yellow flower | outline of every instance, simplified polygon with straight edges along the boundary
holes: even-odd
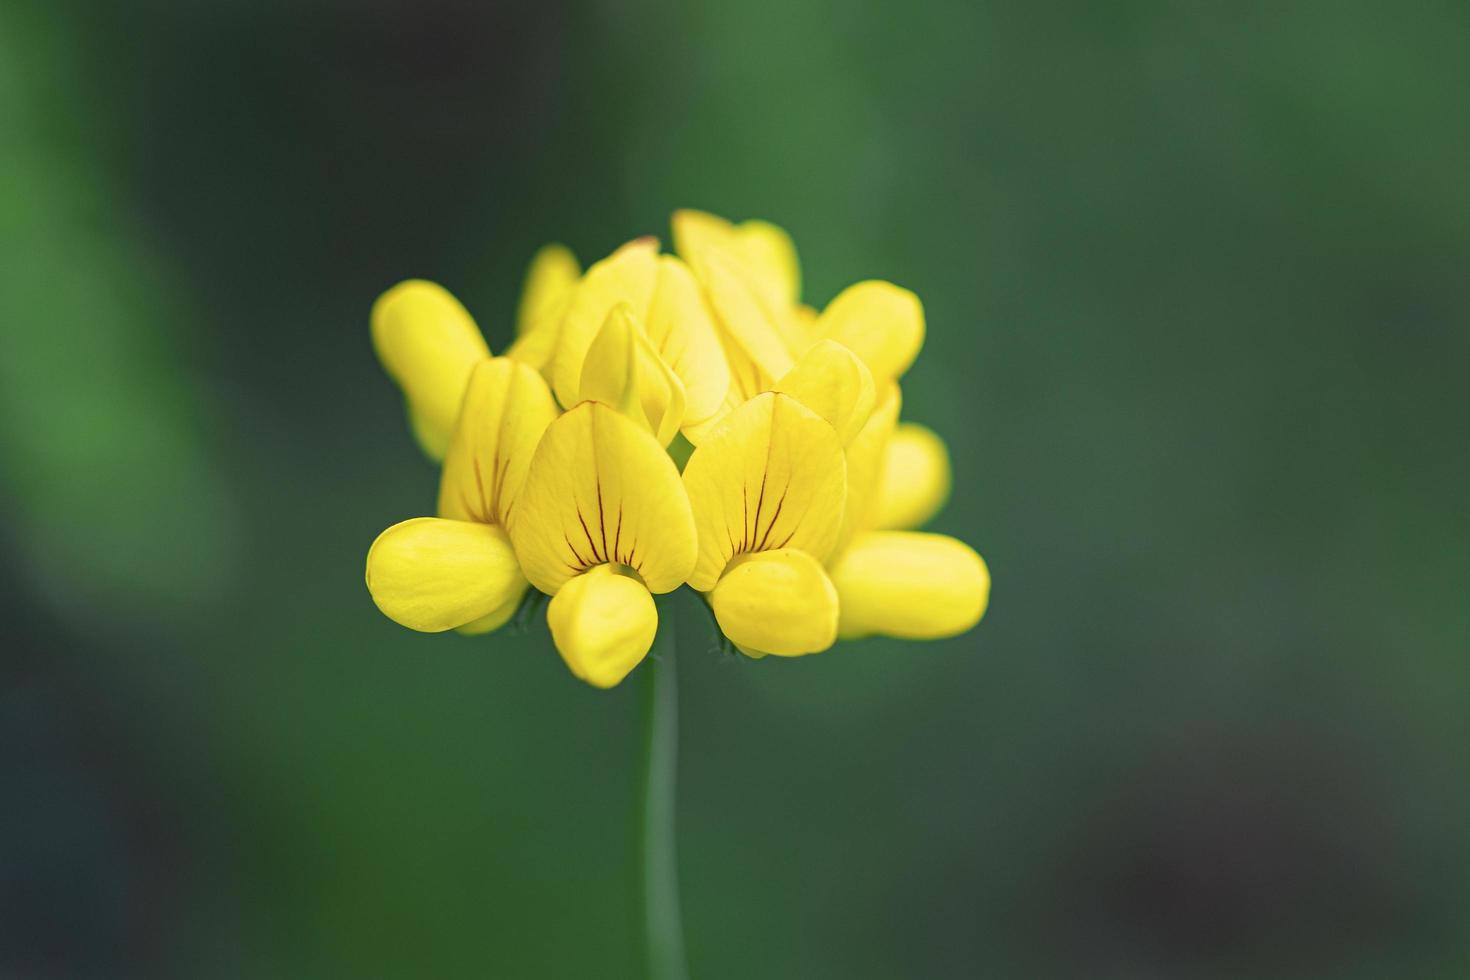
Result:
[[[711,431],[690,457],[683,480],[699,531],[699,557],[688,584],[706,594],[723,633],[748,654],[793,656],[825,650],[837,639],[838,595],[822,564],[839,542],[848,484],[843,442],[859,433],[873,405],[873,382],[864,364],[839,344],[816,345],[772,390],[746,401]]]
[[[831,425],[789,395],[767,391],[736,409],[692,454],[684,471],[684,482],[698,529],[698,558],[688,583],[707,595],[722,632],[745,653],[794,656],[828,649],[835,640],[838,623],[838,596],[821,563],[836,545],[847,483],[842,448]]]
[[[931,517],[948,493],[949,480],[948,458],[941,441],[926,428],[899,426],[900,393],[897,384],[890,385],[886,397],[848,447],[849,494],[841,541],[827,565],[840,599],[839,637],[846,640],[874,634],[915,639],[941,638],[965,632],[978,623],[988,606],[990,579],[984,560],[967,544],[945,535],[889,529],[916,526]]]
[[[574,675],[598,687],[610,687],[621,681],[648,653],[659,626],[652,594],[670,592],[682,585],[694,564],[696,550],[693,518],[674,463],[662,446],[667,420],[682,417],[682,384],[656,353],[625,302],[611,308],[589,346],[572,409],[548,426],[530,464],[520,505],[510,520],[511,539],[529,581],[552,598],[546,614],[554,643]],[[664,414],[650,418],[650,403]],[[652,369],[659,374],[649,379],[640,372]]]
[[[988,604],[989,574],[976,552],[953,538],[908,530],[930,520],[947,498],[951,479],[947,450],[932,430],[900,419],[899,379],[917,356],[925,331],[922,305],[909,291],[881,281],[858,282],[818,312],[801,303],[797,254],[787,233],[767,222],[732,223],[702,212],[680,211],[672,222],[679,258],[660,254],[655,239],[636,239],[582,273],[572,252],[557,244],[541,249],[530,264],[517,317],[516,338],[504,357],[492,358],[471,318],[444,289],[422,281],[403,282],[373,307],[373,338],[386,369],[403,389],[413,429],[431,456],[443,458],[437,517],[408,520],[382,533],[369,551],[366,580],[375,601],[389,617],[416,630],[485,632],[506,622],[530,585],[552,597],[546,615],[554,644],[574,675],[601,688],[616,685],[648,654],[659,625],[654,596],[687,584],[704,594],[724,635],[749,656],[794,656],[826,650],[838,639],[875,634],[920,638],[954,635],[976,624]],[[666,447],[682,431],[680,459],[693,448],[682,475]]]
[[[536,588],[552,596],[547,618],[556,647],[574,674],[597,687],[612,687],[648,654],[659,623],[652,594],[671,592],[686,581],[696,557],[694,520],[674,463],[648,431],[607,404],[584,400],[548,426],[530,466],[521,501],[511,520],[511,539],[527,578]]]
[[[504,357],[481,360],[472,368],[459,417],[442,469],[437,517],[420,517],[396,524],[379,535],[368,553],[365,582],[377,606],[391,619],[412,629],[429,632],[457,629],[467,633],[485,632],[501,626],[514,612],[528,586],[505,528],[516,509],[535,448],[558,412],[544,381],[535,371]]]

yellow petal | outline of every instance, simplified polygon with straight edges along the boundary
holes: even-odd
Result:
[[[794,656],[826,650],[837,640],[838,598],[834,586],[818,561],[807,553],[793,549],[780,549],[743,556],[722,576],[710,594],[710,603],[723,633],[744,651],[785,656]]]
[[[505,355],[529,366],[546,376],[549,384],[550,367],[560,335],[562,322],[571,301],[573,290],[569,288],[548,302],[544,309],[523,333],[519,335],[505,351]]]
[[[366,566],[366,583],[375,603],[384,614],[402,625],[423,632],[438,632],[463,626],[490,615],[525,590],[525,583],[506,532],[492,525],[433,518],[416,518],[395,525],[382,532],[369,550]]]
[[[558,413],[545,380],[531,368],[503,356],[480,361],[471,373],[459,418],[441,474],[438,507],[439,517],[504,525],[524,482],[534,450],[546,428]]]
[[[766,392],[745,403],[724,420],[690,456],[683,478],[698,529],[698,561],[688,583],[700,592],[712,589],[733,557],[743,553],[790,548],[804,551],[821,561],[827,557],[837,539],[844,507],[846,472],[842,449],[834,430],[823,419],[788,395]]]
[[[473,364],[491,354],[482,335],[464,307],[440,285],[421,280],[408,280],[395,286],[377,298],[371,313],[371,332],[376,353],[390,377],[403,389],[416,434],[426,453],[436,460],[443,458]]]
[[[637,327],[633,324],[629,307],[622,302],[613,307],[589,348],[583,363],[575,401],[599,401],[646,427],[647,423],[638,390],[638,351],[636,341]]]
[[[721,330],[721,338],[731,373],[732,385],[743,401],[769,389],[775,380],[785,375],[794,363],[777,323],[743,279],[716,253],[708,253],[702,276],[709,302]]]
[[[556,647],[572,673],[580,679],[600,688],[610,688],[619,683],[648,653],[656,634],[658,623],[656,606],[647,588],[635,579],[619,573],[611,565],[598,565],[566,582],[551,600],[547,612],[548,624]]]
[[[705,255],[711,252],[730,252],[734,236],[734,226],[727,219],[705,212],[693,209],[681,209],[674,212],[671,219],[672,238],[676,252],[703,277],[704,271],[702,263]]]
[[[913,362],[923,342],[925,327],[922,305],[913,292],[883,281],[865,281],[847,288],[827,306],[814,326],[815,336],[837,341],[852,350],[867,363],[877,383],[898,379]]]
[[[901,393],[897,383],[889,383],[878,404],[858,434],[846,448],[847,476],[847,495],[841,531],[832,554],[837,557],[857,533],[870,527],[882,464],[901,408]]]
[[[734,383],[728,389],[726,399],[717,412],[709,419],[699,423],[687,424],[681,432],[691,445],[696,447],[708,439],[711,434],[719,429],[730,414],[743,405],[747,400],[740,392]]]
[[[673,256],[659,256],[656,288],[645,324],[647,335],[661,358],[681,380],[687,397],[683,424],[694,425],[710,420],[722,407],[730,382],[730,372],[715,323],[697,282],[686,265]]]
[[[753,291],[770,315],[776,316],[797,301],[800,285],[799,266],[794,246],[788,234],[780,228],[767,222],[754,220],[735,226],[724,218],[691,209],[682,209],[674,213],[671,224],[676,251],[705,279],[707,272],[706,262],[713,254],[726,263]]]
[[[889,441],[883,457],[875,502],[870,522],[873,527],[883,529],[906,529],[919,527],[931,519],[941,509],[948,497],[951,485],[951,472],[947,448],[941,438],[925,426],[906,422],[898,425]]]
[[[686,413],[686,389],[681,379],[661,357],[646,336],[640,331],[637,336],[639,356],[639,388],[650,430],[661,446],[668,446],[679,432]]]
[[[850,443],[869,418],[875,404],[875,391],[872,377],[864,362],[846,348],[832,341],[822,341],[810,349],[775,386],[774,390],[790,394],[833,426],[844,445]]]
[[[550,367],[553,391],[561,404],[568,407],[576,403],[583,366],[588,350],[614,307],[621,303],[639,315],[648,310],[657,279],[657,241],[650,237],[629,242],[607,258],[594,264],[571,291],[568,307],[562,319]]]
[[[457,628],[456,632],[468,636],[480,635],[494,631],[509,621],[519,607],[529,586],[529,582],[524,584],[500,606],[485,616]]]
[[[788,348],[795,357],[799,357],[806,353],[819,338],[816,332],[816,324],[819,315],[815,309],[805,304],[795,304],[787,309],[779,325],[783,337]]]
[[[526,274],[516,320],[516,334],[522,336],[529,332],[535,325],[577,281],[581,274],[580,266],[574,254],[564,245],[553,243],[544,246],[535,253]]]
[[[830,571],[840,599],[839,635],[845,640],[875,634],[914,639],[931,639],[957,635],[976,625],[987,608],[990,584],[988,569],[978,554],[964,543],[947,536],[917,532],[881,531],[861,533]]]
[[[693,517],[674,462],[647,431],[601,402],[582,402],[549,425],[536,451],[525,485],[510,521],[510,531],[526,577],[541,591],[554,595],[570,578],[599,563],[610,562],[631,566],[655,594],[671,591],[685,581],[697,555]]]
[[[678,432],[685,413],[685,391],[682,382],[663,361],[626,304],[617,304],[609,314],[607,320],[588,350],[583,366],[578,401],[599,401],[615,409],[652,432],[661,445],[667,445]]]
[[[800,269],[797,253],[790,235],[783,229],[766,221],[748,220],[735,227],[737,247],[746,263],[754,272],[759,282],[764,283],[765,294],[774,307],[782,308],[794,305],[800,297]]]

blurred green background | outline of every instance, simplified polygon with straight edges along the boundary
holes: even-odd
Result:
[[[362,584],[363,555],[379,529],[431,507],[436,475],[415,448],[367,338],[370,301],[399,278],[433,277],[465,300],[498,351],[506,344],[525,260],[551,238],[594,260],[684,205],[779,222],[796,236],[814,302],[863,277],[891,278],[924,298],[930,338],[905,384],[906,412],[948,438],[957,493],[934,527],[975,543],[995,575],[992,611],[973,634],[933,645],[868,641],[796,661],[743,662],[697,646],[682,653],[681,864],[688,943],[695,977],[1463,977],[1470,973],[1470,696],[1465,375],[1470,358],[1470,7],[1463,3],[858,2],[542,3],[8,0],[0,9],[0,786],[0,975],[19,977],[630,977],[636,974],[632,789],[639,684],[601,694],[572,679],[542,631],[474,639],[412,635],[377,614]]]

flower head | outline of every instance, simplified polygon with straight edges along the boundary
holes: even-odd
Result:
[[[911,530],[933,517],[948,495],[951,476],[945,445],[932,430],[900,420],[900,379],[916,357],[926,332],[922,304],[909,290],[878,280],[851,285],[819,312],[801,301],[798,257],[787,233],[765,222],[733,223],[688,209],[673,216],[675,255],[660,254],[655,239],[636,239],[583,271],[565,247],[547,246],[532,261],[507,355],[493,358],[468,313],[444,289],[419,280],[401,284],[379,298],[372,317],[374,343],[389,374],[403,389],[411,426],[429,456],[443,460],[436,517],[410,519],[383,532],[368,553],[367,581],[374,600],[387,616],[415,630],[485,632],[506,623],[530,586],[551,597],[546,617],[555,646],[575,676],[601,688],[616,685],[648,654],[659,625],[653,596],[687,585],[705,597],[724,636],[749,656],[793,656],[824,651],[839,639],[879,634],[920,639],[953,635],[974,626],[988,604],[989,574],[977,553],[954,538]]]
[[[483,359],[472,368],[441,475],[437,517],[420,517],[396,524],[382,533],[369,550],[366,574],[368,588],[380,609],[397,623],[431,633],[455,628],[473,634],[498,628],[513,614],[528,586],[507,531],[535,450],[558,411],[544,382],[532,369],[504,357]]]

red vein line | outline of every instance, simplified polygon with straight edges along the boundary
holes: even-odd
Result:
[[[610,556],[612,554],[608,549],[606,539],[606,526],[599,471],[596,475],[596,486],[598,506],[598,512],[602,545],[604,556]],[[609,557],[604,557],[603,561],[609,560]]]
[[[621,500],[619,504],[618,520],[615,534],[614,549],[614,556],[620,562],[627,564],[631,564],[628,562],[624,562],[620,555],[620,542],[621,526],[623,515],[623,508]]]
[[[766,485],[768,474],[768,469],[762,471],[762,478],[761,485],[758,497],[758,503],[754,521],[752,525],[751,536],[752,542],[755,536],[759,531],[759,523],[763,505],[764,492]],[[755,550],[760,550],[758,545]]]
[[[577,510],[577,515],[585,535],[590,548],[594,556],[599,561],[606,561],[598,552],[596,545],[591,537],[589,529],[578,505]]]
[[[489,504],[485,492],[480,463],[478,456],[473,456],[472,459],[473,470],[480,499],[480,516],[482,522],[488,522],[486,516],[489,511]]]
[[[761,541],[756,550],[764,550],[767,542],[779,517],[790,486],[789,481],[779,499],[765,533]]]
[[[577,560],[577,565],[572,567],[580,569],[586,568],[589,564],[580,554],[572,544],[568,535],[564,533],[564,540],[569,549]]]

